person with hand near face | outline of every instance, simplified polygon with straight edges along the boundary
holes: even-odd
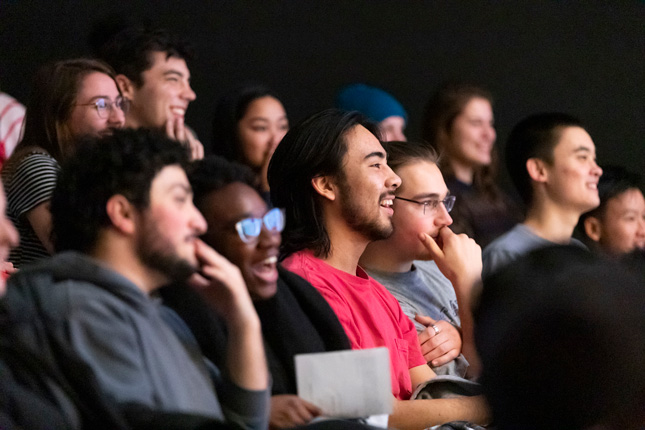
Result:
[[[513,181],[527,208],[525,220],[487,246],[483,252],[483,276],[488,276],[531,250],[554,244],[573,244],[585,247],[582,243],[571,236],[582,214],[599,206],[598,182],[603,172],[596,162],[596,149],[593,141],[578,118],[562,113],[542,113],[532,115],[522,120],[512,129],[506,144],[506,166]]]
[[[101,46],[98,50],[98,55],[114,68],[119,86],[130,107],[125,119],[125,126],[131,128],[145,127],[164,131],[168,137],[178,141],[190,149],[191,159],[199,159],[204,157],[203,146],[194,133],[185,123],[185,115],[190,103],[196,99],[196,95],[191,86],[191,75],[187,63],[192,57],[192,51],[186,43],[162,29],[146,29],[132,25],[120,31]]]
[[[447,187],[437,164],[438,157],[433,149],[421,143],[413,142],[384,142],[383,146],[388,153],[388,164],[401,179],[401,186],[396,189],[393,207],[394,213],[392,217],[393,233],[386,239],[370,242],[358,262],[368,274],[384,286],[396,297],[405,313],[415,324],[421,349],[426,360],[436,373],[465,377],[467,370],[469,376],[478,376],[478,361],[473,341],[471,307],[472,289],[481,276],[481,248],[464,234],[457,235],[450,230],[452,219],[449,213],[455,204],[455,198]],[[435,244],[427,248],[425,241]]]
[[[608,166],[603,168],[603,172],[598,184],[598,189],[600,204],[597,208],[582,215],[576,229],[577,236],[592,250],[597,250],[612,256],[621,256],[636,251],[645,251],[645,200],[641,187],[642,182],[639,175],[628,171],[624,168],[619,166]]]
[[[426,103],[423,121],[422,138],[441,154],[440,167],[448,187],[457,198],[452,214],[453,222],[451,229],[457,233],[464,233],[471,237],[483,248],[496,238],[508,230],[521,220],[520,214],[515,204],[495,183],[497,168],[496,132],[494,126],[491,94],[484,89],[470,84],[460,83],[447,83],[438,89]]]
[[[273,153],[280,142],[289,129],[289,123],[287,115],[283,106],[277,95],[267,87],[261,85],[241,86],[228,94],[221,99],[216,107],[212,125],[213,135],[211,153],[248,166],[255,172],[257,183],[265,201],[269,202],[267,174],[268,166]]]
[[[127,106],[116,83],[113,70],[102,61],[87,59],[74,59],[56,62],[43,66],[38,72],[33,83],[32,94],[27,107],[24,136],[3,168],[2,175],[7,194],[7,213],[19,232],[22,239],[20,245],[13,250],[9,259],[16,268],[52,254],[50,201],[60,163],[73,154],[80,139],[85,136],[101,136],[111,134],[113,130],[124,126],[124,116]]]

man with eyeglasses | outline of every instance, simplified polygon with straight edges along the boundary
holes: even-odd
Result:
[[[431,147],[415,142],[386,142],[382,143],[388,154],[388,164],[401,179],[401,186],[397,189],[394,201],[393,234],[386,239],[372,242],[367,247],[360,260],[360,264],[370,276],[386,287],[398,300],[404,312],[415,324],[421,349],[427,362],[437,374],[447,374],[461,377],[478,375],[478,361],[472,337],[472,316],[470,312],[470,297],[473,286],[480,277],[482,265],[480,247],[465,235],[456,235],[449,229],[452,219],[449,214],[455,204],[455,196],[451,196],[437,164],[437,155]],[[433,249],[429,249],[418,239],[421,234],[427,234],[436,242],[438,249],[443,255],[437,256]]]
[[[463,420],[486,423],[489,418],[485,402],[481,396],[431,400],[410,400],[415,388],[437,376],[423,358],[414,324],[403,312],[395,297],[357,265],[360,257],[370,242],[389,238],[393,231],[392,218],[394,210],[395,193],[400,184],[400,179],[387,164],[386,153],[379,141],[377,127],[358,113],[331,109],[313,115],[299,123],[288,132],[272,157],[268,173],[272,201],[276,206],[285,208],[287,221],[283,234],[281,253],[284,267],[309,281],[323,296],[334,310],[350,340],[352,349],[365,349],[386,346],[389,351],[394,410],[389,419],[389,426],[396,428],[424,428],[454,420]],[[416,236],[416,242],[427,248],[439,265],[453,252],[461,253],[463,241],[455,241],[445,232],[436,240],[425,233]]]

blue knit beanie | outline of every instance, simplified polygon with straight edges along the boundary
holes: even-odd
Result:
[[[381,89],[363,84],[352,84],[341,89],[337,94],[335,103],[337,108],[348,111],[359,111],[373,121],[379,122],[391,116],[399,116],[404,118],[407,124],[407,114],[403,107],[392,95]]]

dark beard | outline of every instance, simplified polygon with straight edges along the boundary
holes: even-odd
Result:
[[[381,240],[389,238],[394,230],[391,222],[386,225],[379,224],[379,218],[374,219],[370,219],[364,214],[362,209],[354,203],[358,200],[354,196],[351,188],[344,177],[340,178],[341,197],[340,195],[341,211],[344,219],[351,228],[371,241]]]
[[[198,270],[189,263],[189,262],[172,253],[173,246],[167,241],[161,232],[156,228],[155,222],[143,222],[143,230],[137,244],[137,254],[144,265],[166,276],[170,281],[181,282],[185,281]]]

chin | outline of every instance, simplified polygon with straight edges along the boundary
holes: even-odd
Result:
[[[267,300],[271,298],[276,295],[277,289],[277,283],[265,284],[257,284],[251,286],[249,284],[249,292],[252,297],[253,301],[260,301]]]

